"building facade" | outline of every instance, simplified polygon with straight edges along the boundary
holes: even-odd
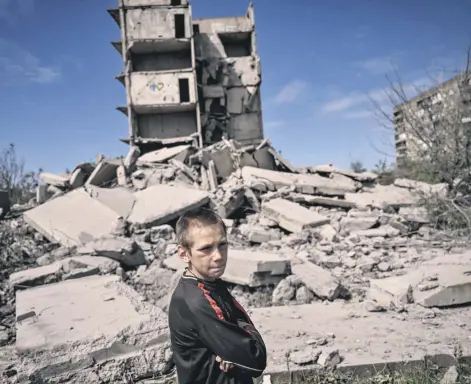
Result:
[[[209,145],[224,138],[233,139],[248,144],[259,143],[263,138],[260,89],[261,81],[260,61],[256,49],[255,22],[253,6],[249,5],[246,16],[192,20],[192,8],[187,0],[119,0],[118,9],[107,10],[120,27],[121,41],[111,42],[121,55],[124,69],[116,78],[124,84],[126,93],[126,105],[116,108],[128,117],[129,135],[122,140],[141,146],[149,145],[153,147],[193,141],[200,147]]]
[[[471,123],[471,87],[469,78],[465,75],[461,74],[447,81],[427,90],[397,106],[393,110],[393,118],[395,134],[396,161],[398,166],[404,166],[408,160],[415,161],[429,155],[430,150],[453,150],[453,145],[448,145],[448,141],[460,136],[460,132],[465,132],[466,126]]]

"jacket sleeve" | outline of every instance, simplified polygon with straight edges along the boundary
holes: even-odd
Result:
[[[198,318],[200,326],[199,332],[201,341],[212,351],[226,362],[231,363],[254,377],[260,376],[266,368],[267,360],[267,354],[265,345],[261,336],[254,326],[244,321],[239,321],[237,326],[225,320],[221,310],[217,306],[215,302],[207,298],[203,294],[195,309],[195,316]]]

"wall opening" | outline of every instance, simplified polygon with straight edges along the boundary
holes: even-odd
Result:
[[[186,78],[183,78],[179,79],[179,87],[180,103],[190,102],[190,101],[189,80]]]
[[[183,14],[176,14],[174,15],[175,33],[175,38],[179,39],[180,38],[184,38],[186,37],[185,28],[185,15]]]
[[[137,54],[131,54],[134,70],[135,71],[162,71],[167,70],[190,69],[192,68],[191,54],[191,50],[182,50],[184,51],[155,53]]]
[[[229,33],[225,34],[219,34],[220,40],[225,50],[227,57],[241,57],[250,56],[252,53],[252,42],[250,33]]]
[[[171,6],[178,6],[182,5],[181,0],[171,0]]]
[[[195,35],[199,35],[200,33],[200,25],[198,24],[194,24],[193,27],[193,34]]]

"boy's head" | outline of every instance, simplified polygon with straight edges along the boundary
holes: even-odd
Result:
[[[227,237],[227,229],[222,219],[213,210],[201,208],[196,210],[186,213],[180,217],[176,225],[176,231],[179,257],[188,264],[189,270],[199,278],[210,281],[212,281],[222,276],[225,270],[227,259],[228,250]]]

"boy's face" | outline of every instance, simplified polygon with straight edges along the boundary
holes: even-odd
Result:
[[[220,278],[224,273],[227,261],[228,249],[227,240],[223,228],[216,226],[206,226],[204,227],[192,226],[189,231],[191,247],[188,251],[179,245],[178,251],[180,258],[189,265],[191,271],[199,278],[210,281]]]

